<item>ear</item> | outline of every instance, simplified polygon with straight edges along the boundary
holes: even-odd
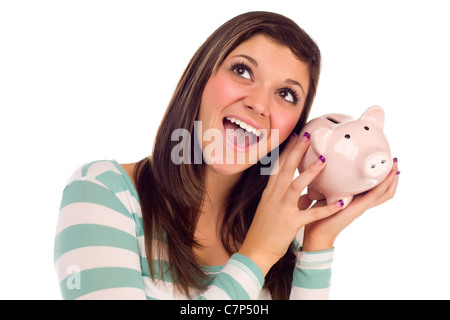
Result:
[[[320,155],[323,155],[325,152],[326,143],[328,139],[332,132],[332,130],[327,128],[322,127],[312,131],[310,140],[312,148]]]
[[[373,121],[381,127],[383,127],[384,123],[385,116],[384,111],[381,107],[377,106],[372,106],[364,112],[360,119],[368,120]]]

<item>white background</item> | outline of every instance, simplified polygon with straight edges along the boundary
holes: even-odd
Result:
[[[380,104],[386,111],[385,130],[394,156],[398,157],[401,172],[398,190],[395,199],[368,212],[342,233],[337,242],[333,270],[331,299],[450,299],[449,251],[450,235],[449,159],[448,154],[450,119],[449,79],[450,63],[448,6],[445,1],[430,0],[424,1],[241,1],[23,1],[0,1],[0,121],[1,161],[0,280],[0,299],[60,299],[60,294],[53,266],[53,241],[61,194],[67,179],[74,169],[85,162],[101,159],[115,159],[122,163],[137,161],[150,153],[157,128],[177,82],[191,57],[207,36],[223,23],[238,14],[255,10],[275,11],[293,19],[317,41],[323,55],[323,72],[311,117],[331,112],[345,113],[356,117],[371,105]]]

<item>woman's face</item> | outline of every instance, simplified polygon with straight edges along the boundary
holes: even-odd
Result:
[[[202,148],[204,160],[217,172],[224,174],[233,174],[241,172],[257,162],[284,141],[291,133],[298,121],[304,106],[305,99],[309,88],[309,72],[308,65],[296,58],[288,47],[279,44],[263,35],[256,35],[238,46],[230,53],[214,75],[210,77],[204,89],[198,120],[202,130],[197,130],[197,138]]]

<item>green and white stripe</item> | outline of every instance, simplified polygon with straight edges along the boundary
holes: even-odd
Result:
[[[54,257],[56,271],[63,299],[188,299],[177,291],[169,274],[167,272],[162,279],[151,280],[146,254],[141,209],[137,193],[129,177],[120,165],[114,160],[102,160],[88,163],[77,169],[69,179],[63,193],[55,238]],[[234,254],[224,266],[204,266],[212,278],[204,292],[193,291],[191,296],[197,299],[270,299],[268,289],[263,289],[264,279],[260,270],[252,260],[240,254]],[[296,299],[312,298],[323,299],[328,297],[333,250],[314,254],[299,251],[297,255],[291,298]],[[164,249],[161,257],[151,257],[155,270],[168,267]],[[165,244],[154,241],[153,245],[164,248]],[[300,235],[296,243],[301,246]]]

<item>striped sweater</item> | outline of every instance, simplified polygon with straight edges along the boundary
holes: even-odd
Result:
[[[69,179],[63,193],[57,225],[54,250],[54,262],[63,299],[187,299],[187,297],[175,290],[170,276],[167,272],[162,279],[151,280],[146,254],[141,209],[137,192],[127,173],[115,160],[102,160],[88,163],[77,169]],[[205,291],[199,292],[192,290],[191,297],[198,299],[271,299],[270,294],[264,286],[264,277],[257,265],[248,257],[236,253],[222,266],[204,266],[205,270],[210,276],[210,280]],[[303,252],[299,250],[297,254],[290,299],[328,299],[331,267],[334,250],[312,253]],[[163,257],[151,257],[155,270],[167,264],[167,260]],[[300,247],[302,240],[302,231],[294,242]]]

